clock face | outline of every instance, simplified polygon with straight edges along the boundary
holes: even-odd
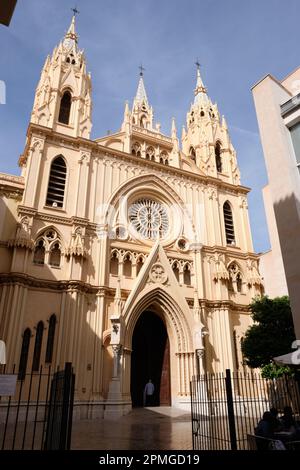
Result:
[[[136,201],[129,208],[129,220],[132,226],[139,235],[144,239],[150,240],[160,238],[164,238],[168,231],[169,227],[169,222],[168,211],[166,207],[160,203],[154,200],[144,198]]]

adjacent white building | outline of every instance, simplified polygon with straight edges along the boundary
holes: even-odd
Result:
[[[273,296],[285,294],[285,283],[286,281],[292,309],[296,336],[300,340],[300,173],[300,67],[280,81],[269,74],[257,83],[253,88],[253,93],[260,132],[269,181],[269,185],[264,191],[264,197],[272,247],[272,254],[268,253],[262,257],[261,267],[265,283],[266,292]]]

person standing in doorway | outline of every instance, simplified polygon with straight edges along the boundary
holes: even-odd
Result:
[[[153,406],[153,404],[154,392],[155,388],[153,384],[151,379],[150,378],[148,382],[145,386],[144,391],[144,406]]]

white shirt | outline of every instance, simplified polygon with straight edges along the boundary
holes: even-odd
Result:
[[[148,395],[152,395],[154,392],[154,386],[152,382],[148,382],[145,387],[145,394]]]

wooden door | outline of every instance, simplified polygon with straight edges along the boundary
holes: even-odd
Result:
[[[171,404],[170,381],[170,353],[169,340],[167,336],[165,347],[163,361],[161,377],[160,388],[160,405],[163,406],[170,406]]]

